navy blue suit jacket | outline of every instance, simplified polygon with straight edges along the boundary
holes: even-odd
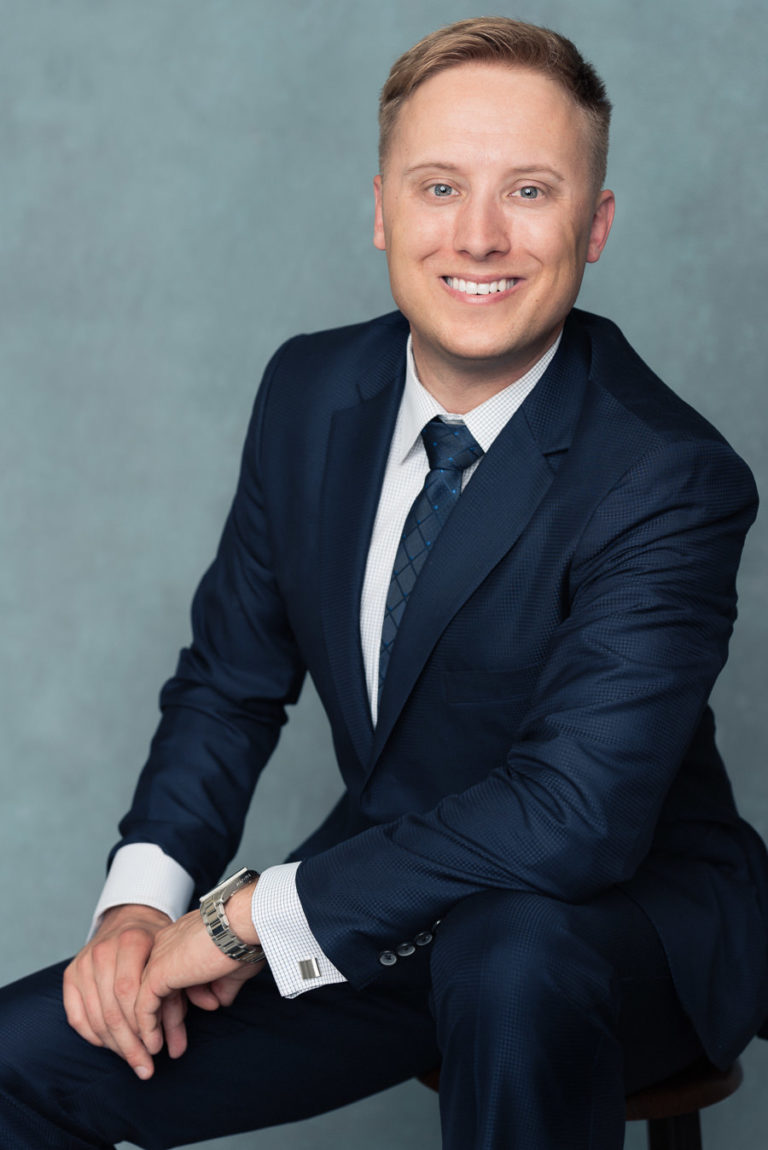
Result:
[[[311,926],[327,954],[356,987],[387,975],[378,953],[425,929],[461,898],[490,887],[531,891],[577,903],[619,884],[644,908],[663,940],[680,996],[712,1058],[723,1064],[750,1038],[768,1011],[766,936],[768,869],[761,840],[738,816],[715,742],[708,696],[724,661],[735,612],[735,574],[745,534],[755,514],[756,498],[750,471],[713,428],[658,380],[609,321],[574,310],[552,365],[488,451],[443,530],[412,594],[394,649],[374,732],[367,702],[359,635],[359,604],[367,550],[404,378],[407,324],[398,313],[355,327],[295,338],[279,350],[266,371],[246,443],[239,486],[215,562],[202,580],[193,607],[194,640],[162,694],[163,717],[130,812],[121,825],[124,841],[155,841],[207,888],[217,879],[236,849],[252,788],[276,741],[287,703],[295,700],[308,670],[328,713],[346,792],[338,807],[301,848],[297,887]]]

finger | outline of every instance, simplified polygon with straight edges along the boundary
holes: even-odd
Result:
[[[89,1023],[102,1042],[126,1061],[142,1079],[150,1077],[153,1070],[153,1064],[150,1055],[127,1020],[113,990],[118,947],[97,944],[90,951],[92,970],[91,978],[82,980],[81,991]]]
[[[210,989],[215,996],[219,1005],[224,1006],[229,1006],[233,1003],[244,983],[259,973],[265,963],[257,966],[252,965],[246,966],[218,979],[214,980],[210,985]]]
[[[139,1078],[144,1079],[151,1077],[154,1068],[151,1053],[128,1025],[118,1006],[114,1010],[107,1008],[103,1011],[104,1029],[97,1032],[102,1044],[119,1056],[132,1068]],[[91,1009],[95,1014],[95,1006]]]
[[[187,988],[187,995],[190,1002],[197,1007],[204,1010],[211,1011],[218,1009],[221,1004],[219,999],[210,984],[203,984]]]
[[[113,982],[113,993],[130,1028],[138,1037],[138,1026],[135,1013],[135,1005],[143,972],[151,950],[151,941],[143,931],[129,931],[122,932],[116,955]]]
[[[91,1027],[88,1021],[84,1005],[79,991],[72,981],[65,976],[63,988],[63,1000],[66,1018],[69,1024],[81,1037],[94,1046],[103,1047],[103,1043]]]
[[[85,1017],[86,1025],[97,1038],[98,1045],[114,1049],[104,1018],[101,1000],[89,954],[83,956],[78,964],[75,983]]]
[[[185,1051],[187,1047],[187,1037],[185,1023],[185,1018],[187,1011],[187,998],[183,992],[179,991],[173,993],[163,1000],[161,1011],[161,1023],[169,1056],[174,1059],[180,1057]]]
[[[163,1035],[161,1013],[163,998],[153,990],[151,985],[145,976],[136,999],[135,1010],[140,1039],[150,1054],[156,1054],[162,1049],[163,1041]]]

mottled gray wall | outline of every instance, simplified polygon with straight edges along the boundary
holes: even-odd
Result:
[[[154,725],[156,693],[188,634],[187,605],[196,580],[211,555],[232,490],[242,434],[261,370],[275,344],[293,332],[357,320],[390,308],[384,260],[370,245],[376,95],[393,57],[432,27],[474,13],[454,0],[84,0],[0,0],[0,596],[3,640],[0,651],[2,821],[0,875],[19,918],[0,940],[1,981],[76,949],[100,886],[104,859]],[[766,15],[763,0],[523,0],[507,13],[551,25],[573,37],[604,75],[617,108],[609,183],[617,192],[619,215],[605,258],[588,275],[581,302],[616,319],[654,368],[718,424],[765,482],[764,318],[766,297]],[[751,535],[743,569],[741,622],[717,696],[721,736],[743,812],[768,835],[765,683],[767,530],[763,520]],[[264,782],[240,857],[259,867],[277,860],[315,821],[338,790],[320,708],[307,691]],[[222,1147],[438,1147],[436,1100],[420,1086],[408,1085],[390,1095],[309,1124],[218,1143]],[[768,1052],[755,1043],[746,1056],[748,1082],[738,1097],[705,1117],[707,1150],[746,1150],[766,1138],[768,1103],[759,1078]]]

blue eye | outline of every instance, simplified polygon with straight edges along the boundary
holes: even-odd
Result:
[[[441,198],[446,198],[451,196],[453,192],[453,188],[449,185],[442,183],[440,183],[432,186],[432,191],[435,196]]]
[[[520,197],[529,200],[534,200],[538,198],[540,194],[540,189],[535,186],[523,186],[519,191]]]

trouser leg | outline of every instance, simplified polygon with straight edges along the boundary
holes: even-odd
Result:
[[[118,1056],[85,1043],[67,1024],[61,1002],[61,966],[49,968],[0,991],[0,1146],[5,1150],[104,1150],[123,1140],[154,1150],[310,1117],[386,1088],[434,1066],[439,1059],[425,991],[358,992],[345,985],[317,989],[295,1000],[281,999],[267,971],[245,984],[232,1008],[211,1013],[191,1009],[188,1016],[189,1049],[177,1062],[159,1056],[154,1078],[142,1083]]]
[[[643,911],[617,890],[586,906],[573,906],[537,895],[512,892],[488,892],[462,900],[445,918],[437,933],[432,960],[433,1005],[442,1055],[441,1110],[444,1150],[619,1150],[624,1141],[624,1094],[678,1070],[701,1054],[699,1043],[677,1000],[661,944]]]

